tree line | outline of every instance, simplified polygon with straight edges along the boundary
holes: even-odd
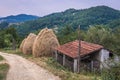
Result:
[[[80,30],[81,41],[82,40],[84,40],[85,41],[94,43],[102,45],[107,49],[108,49],[114,53],[119,54],[120,56],[120,29],[119,27],[115,29],[114,30],[107,27],[108,26],[100,25],[97,25],[93,26],[89,26],[88,30],[84,31],[86,30]],[[67,26],[65,27],[60,31],[57,33],[56,34],[58,37],[60,44],[62,44],[78,39],[78,34],[77,30],[74,30],[71,26]]]
[[[15,28],[11,27],[7,27],[9,28],[1,29],[0,30],[0,48],[10,48],[14,49],[19,46],[19,44],[22,38],[19,36]]]
[[[112,29],[104,25],[96,25],[92,26],[88,26],[90,27],[86,30],[80,30],[81,41],[82,40],[84,40],[85,41],[94,43],[102,45],[106,48],[110,50],[115,53],[119,54],[120,56],[120,27],[119,27]],[[1,29],[0,30],[0,48],[12,48],[19,47],[20,42],[22,41],[23,37],[20,36],[14,27],[7,27],[9,28]],[[72,26],[68,25],[65,26],[61,28],[58,28],[57,32],[56,33],[57,36],[60,43],[61,44],[62,44],[78,39],[78,34],[77,30],[79,29],[74,29]],[[37,31],[34,32],[37,33],[41,30]]]

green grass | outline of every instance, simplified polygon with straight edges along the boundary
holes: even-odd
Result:
[[[4,63],[0,64],[0,80],[6,80],[6,76],[9,68],[9,65],[5,63],[3,64]],[[0,61],[3,61],[4,59],[1,55],[0,57]]]
[[[0,61],[4,60],[4,59],[1,55],[0,57]]]
[[[51,57],[48,57],[45,62],[47,63],[47,65],[50,69],[51,70],[52,69],[51,73],[52,72],[58,76],[61,76],[59,77],[63,79],[61,80],[92,80],[93,76],[88,73],[89,74],[84,75],[83,73],[79,74],[71,72],[70,70],[64,67],[57,62]]]
[[[6,76],[9,68],[9,65],[7,64],[0,64],[0,80],[6,80]]]
[[[93,80],[94,76],[93,72],[92,74],[89,72],[84,72],[83,74],[83,72],[79,74],[71,72],[70,70],[64,67],[57,62],[51,57],[44,57],[36,58],[32,57],[27,59],[29,59],[29,60],[33,62],[47,70],[51,72],[55,75],[58,76],[63,80]],[[99,76],[98,78],[98,75],[96,80],[98,80]]]

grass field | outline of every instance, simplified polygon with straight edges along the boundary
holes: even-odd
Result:
[[[0,63],[0,80],[6,80],[6,76],[9,68],[9,65],[5,63],[4,64],[2,63],[3,64]],[[3,61],[4,59],[1,55],[0,58],[0,62]]]
[[[0,57],[0,61],[4,60],[4,59],[1,55]]]
[[[51,57],[43,57],[41,58],[29,58],[29,60],[44,68],[51,72],[57,76],[58,76],[63,80],[93,80],[93,75],[92,75],[88,73],[89,74],[85,73],[81,73],[81,74],[74,73],[70,71],[69,70],[58,63]]]
[[[94,79],[95,75],[94,77],[94,74],[89,73],[85,72],[79,73],[81,74],[74,73],[69,70],[58,63],[51,57],[43,57],[35,58],[31,56],[33,55],[26,55],[22,54],[19,50],[14,51],[12,50],[4,50],[6,51],[2,50],[3,52],[15,54],[22,56],[27,59],[31,61],[44,68],[45,69],[46,69],[51,72],[55,75],[58,76],[63,80],[97,80],[99,79]]]
[[[0,80],[6,80],[6,76],[9,68],[9,65],[7,64],[0,64]]]

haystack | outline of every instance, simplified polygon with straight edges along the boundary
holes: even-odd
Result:
[[[23,46],[26,39],[27,38],[23,39],[23,40],[20,45],[20,51],[23,52]]]
[[[49,29],[45,28],[46,29],[41,30],[37,37],[36,38],[33,45],[33,55],[34,57],[43,56],[47,56],[51,55],[54,49],[52,49],[59,46],[59,43],[56,36],[52,30],[53,29]]]
[[[32,33],[30,33],[26,39],[23,46],[23,53],[26,54],[32,54],[32,50],[34,41],[36,37],[36,35]]]

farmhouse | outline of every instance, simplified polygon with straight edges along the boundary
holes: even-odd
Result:
[[[84,41],[80,41],[81,45],[81,47],[78,46],[79,42],[78,40],[74,40],[76,41],[69,42],[60,46],[54,49],[56,50],[53,53],[53,57],[61,64],[66,67],[70,69],[74,72],[77,72],[78,68],[78,50],[80,47],[80,69],[83,68],[87,70],[100,69],[104,68],[103,67],[103,66],[106,67],[108,66],[105,63],[105,61],[109,59],[109,57],[113,56],[108,50],[104,49],[104,47],[100,45],[86,42]]]

